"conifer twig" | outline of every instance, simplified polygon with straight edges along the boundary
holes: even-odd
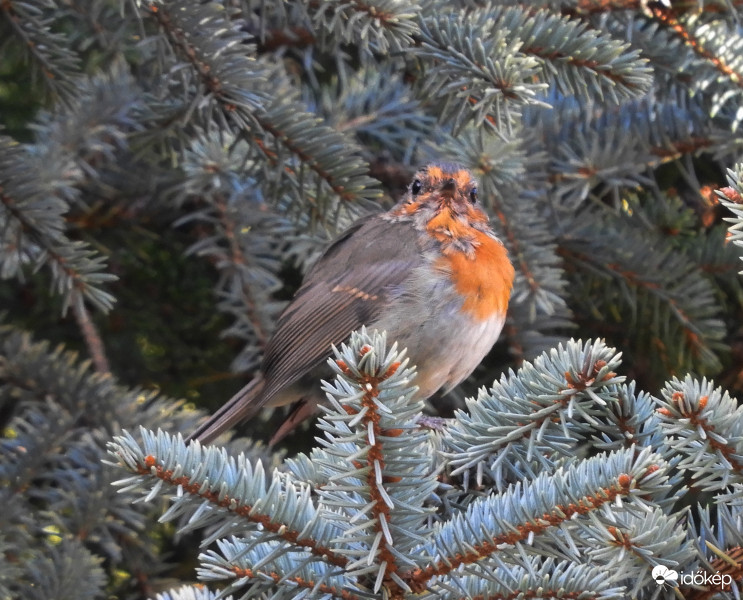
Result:
[[[84,301],[79,293],[76,293],[71,303],[76,321],[82,333],[87,348],[96,371],[100,373],[110,373],[110,365],[106,353],[103,341],[85,306]]]

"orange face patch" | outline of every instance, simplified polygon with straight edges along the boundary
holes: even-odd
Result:
[[[473,185],[471,173],[465,169],[459,169],[447,172],[437,165],[429,165],[426,170],[426,175],[433,187],[438,187],[452,177],[456,183],[457,189],[462,190],[466,190]]]
[[[426,229],[431,236],[438,241],[444,243],[451,241],[453,239],[472,239],[472,233],[474,231],[466,222],[453,218],[449,210],[440,210],[430,219],[426,225]]]
[[[463,310],[479,321],[484,321],[498,315],[505,315],[512,287],[515,272],[503,245],[480,231],[472,230],[474,238],[474,257],[461,252],[455,252],[440,258],[436,261],[438,267],[449,273],[457,291],[464,299]]]
[[[443,228],[456,227],[455,223],[445,223],[447,219],[456,215],[464,218],[471,223],[479,222],[486,223],[488,218],[476,204],[471,195],[476,188],[476,183],[468,169],[454,169],[448,170],[436,165],[431,165],[416,174],[416,178],[411,186],[409,194],[404,197],[402,202],[390,211],[390,215],[401,216],[414,216],[425,209],[443,212],[433,217],[437,224],[428,226],[429,231],[440,230],[445,234]],[[454,185],[449,185],[453,179]],[[443,211],[445,207],[450,210]]]
[[[434,239],[443,244],[442,251],[448,254],[450,242],[461,241],[472,243],[481,230],[476,229],[471,225],[478,224],[485,224],[489,221],[487,215],[481,210],[473,206],[465,205],[465,211],[463,215],[456,216],[448,207],[440,208],[426,224],[426,230]]]

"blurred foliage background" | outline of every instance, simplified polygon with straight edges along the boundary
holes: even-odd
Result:
[[[673,375],[707,375],[735,393],[743,389],[743,294],[738,273],[740,248],[727,242],[727,215],[715,191],[728,185],[725,172],[740,160],[743,63],[740,3],[731,0],[658,2],[633,0],[498,2],[428,0],[152,2],[5,0],[0,8],[0,300],[4,314],[0,421],[5,433],[3,482],[15,481],[16,498],[57,460],[68,470],[71,438],[92,452],[111,431],[141,423],[187,432],[199,413],[174,408],[169,396],[212,411],[251,378],[276,318],[320,248],[357,218],[393,205],[418,166],[435,159],[462,163],[480,178],[480,195],[515,263],[517,279],[506,327],[499,343],[476,373],[444,405],[447,411],[480,386],[567,338],[602,338],[623,352],[625,373],[653,394]],[[57,518],[43,501],[3,534],[10,548],[36,535]],[[127,386],[128,405],[117,390],[85,395],[76,386],[88,378]],[[148,565],[136,584],[127,566],[127,587],[134,596],[150,591]],[[52,349],[57,343],[93,361],[82,376],[74,359]],[[42,423],[58,445],[33,452]],[[63,420],[48,399],[69,399]],[[122,557],[112,546],[102,553],[113,567]],[[45,481],[41,498],[64,484]],[[21,448],[37,460],[17,461]],[[102,473],[92,488],[107,489]],[[263,440],[272,426],[258,425]]]

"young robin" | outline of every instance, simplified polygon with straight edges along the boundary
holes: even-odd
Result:
[[[362,326],[387,332],[388,338],[407,350],[411,363],[417,366],[418,395],[426,399],[442,388],[447,392],[466,378],[493,346],[503,327],[515,272],[504,248],[489,226],[488,218],[478,203],[476,181],[467,169],[438,163],[419,170],[400,202],[388,212],[358,221],[333,242],[307,274],[298,292],[279,318],[275,333],[268,344],[259,374],[188,437],[206,443],[224,431],[256,414],[262,407],[299,403],[272,441],[273,443],[314,412],[317,402],[324,400],[318,381],[331,375],[327,363],[332,344],[339,345]]]

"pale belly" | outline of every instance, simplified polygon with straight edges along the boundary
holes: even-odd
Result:
[[[428,398],[440,389],[448,391],[465,379],[479,364],[497,340],[505,322],[505,313],[500,312],[487,319],[477,319],[461,309],[465,299],[455,293],[446,275],[430,276],[431,270],[424,270],[425,275],[419,275],[406,282],[405,287],[394,300],[394,310],[387,311],[371,328],[387,331],[389,344],[396,340],[400,348],[407,348],[407,355],[417,368],[416,384],[419,388],[419,397]]]

